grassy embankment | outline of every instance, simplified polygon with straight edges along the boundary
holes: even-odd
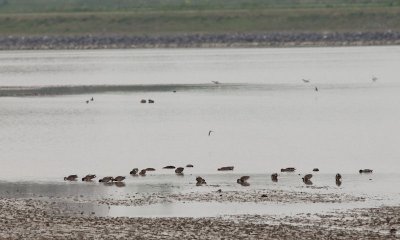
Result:
[[[392,30],[400,32],[400,0],[267,0],[118,0],[0,0],[0,36],[17,35],[84,35],[91,34],[96,35],[109,34],[132,35],[147,35],[197,33],[237,33],[278,32],[347,32],[356,31],[371,32]]]

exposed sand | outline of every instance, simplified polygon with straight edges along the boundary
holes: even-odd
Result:
[[[337,194],[309,193],[300,191],[296,192],[292,191],[272,190],[255,190],[233,191],[220,191],[207,192],[201,192],[179,193],[174,194],[168,193],[155,193],[135,195],[135,194],[128,196],[123,199],[114,199],[110,198],[98,200],[99,204],[132,206],[138,206],[161,203],[169,203],[179,201],[213,202],[250,202],[259,203],[266,202],[289,203],[334,203],[364,201],[366,198],[342,194]]]
[[[141,239],[296,239],[377,239],[400,238],[399,234],[390,233],[390,229],[400,229],[400,206],[363,209],[356,209],[324,214],[300,214],[291,216],[275,215],[244,215],[220,217],[198,218],[155,218],[99,217],[92,213],[82,213],[66,204],[71,199],[27,198],[17,198],[1,197],[0,202],[0,239],[124,239],[128,238]],[[156,194],[151,194],[140,196],[140,200],[132,199],[122,200],[108,199],[107,204],[137,205],[159,203],[165,201],[171,202],[184,201],[255,202],[281,201],[291,203],[300,202],[311,203],[316,202],[335,203],[348,201],[353,202],[361,202],[366,199],[342,194],[318,194],[301,192],[244,190],[244,191],[191,193],[162,195]],[[91,202],[96,204],[104,200]],[[262,193],[268,196],[261,197]]]

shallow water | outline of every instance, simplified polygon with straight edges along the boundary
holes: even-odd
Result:
[[[17,90],[18,97],[0,97],[0,159],[2,163],[0,178],[12,181],[56,181],[70,174],[127,175],[132,168],[155,167],[158,175],[166,172],[159,169],[166,165],[184,166],[190,163],[196,167],[184,171],[194,174],[215,173],[218,167],[233,165],[238,173],[263,173],[279,171],[282,167],[294,166],[303,174],[318,166],[322,173],[357,173],[360,168],[371,168],[378,173],[399,173],[400,143],[400,86],[398,82],[400,57],[400,47],[359,47],[352,48],[251,49],[173,50],[43,51],[0,52],[0,91],[2,96],[10,92],[10,86]],[[30,87],[40,92],[37,96],[19,96],[27,91],[20,87]],[[155,100],[155,104],[139,104],[141,98]],[[311,79],[311,83],[303,84],[301,78]],[[374,74],[379,78],[377,82],[370,81]],[[318,86],[319,92],[314,92],[314,86]],[[218,86],[210,82],[219,80]],[[85,103],[92,96],[93,102]],[[47,87],[41,93],[39,87]],[[208,137],[209,130],[215,131]]]
[[[40,182],[12,182],[4,181],[0,182],[0,197],[32,198],[59,202],[65,207],[79,213],[90,214],[94,213],[98,216],[123,217],[211,217],[229,215],[256,214],[261,215],[281,215],[285,216],[299,214],[327,213],[337,211],[358,208],[398,205],[400,198],[400,174],[343,174],[343,181],[341,186],[335,184],[334,175],[315,173],[312,179],[313,185],[309,186],[304,184],[301,179],[302,175],[294,173],[280,173],[278,182],[272,182],[268,174],[253,174],[248,181],[250,185],[246,187],[236,183],[236,179],[242,175],[233,173],[224,174],[210,174],[202,175],[207,181],[208,185],[199,187],[195,186],[195,175],[187,174],[183,176],[177,176],[173,174],[150,174],[145,177],[135,177],[129,176],[126,180],[124,186],[106,185],[96,182],[88,183],[79,181],[75,182],[53,181],[48,180]],[[357,197],[364,197],[365,201],[326,203],[292,203],[282,198],[282,202],[276,201],[256,202],[250,199],[247,203],[231,202],[198,202],[195,198],[191,201],[177,201],[140,206],[107,205],[97,204],[99,200],[109,199],[126,200],[133,196],[138,197],[151,194],[154,198],[166,197],[170,194],[187,194],[199,192],[210,193],[219,189],[223,192],[235,191],[239,194],[244,191],[260,190],[260,194],[269,194],[270,191],[279,190],[290,192],[320,194],[346,194]]]

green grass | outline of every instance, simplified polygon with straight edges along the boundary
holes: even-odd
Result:
[[[384,31],[389,30],[400,31],[400,0],[276,0],[129,0],[0,0],[0,35],[69,35],[98,34],[151,35],[187,33],[213,33],[287,31],[306,32],[337,31]]]

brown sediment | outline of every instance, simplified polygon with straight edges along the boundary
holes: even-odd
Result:
[[[399,237],[395,234],[390,234],[390,229],[398,229],[400,225],[400,207],[386,207],[367,209],[358,209],[339,213],[322,215],[310,214],[283,217],[275,216],[247,215],[243,216],[218,218],[133,218],[121,217],[116,218],[104,217],[98,217],[91,214],[68,214],[68,210],[55,203],[29,199],[0,198],[0,239],[124,239],[128,238],[135,239],[296,239],[386,239]]]

